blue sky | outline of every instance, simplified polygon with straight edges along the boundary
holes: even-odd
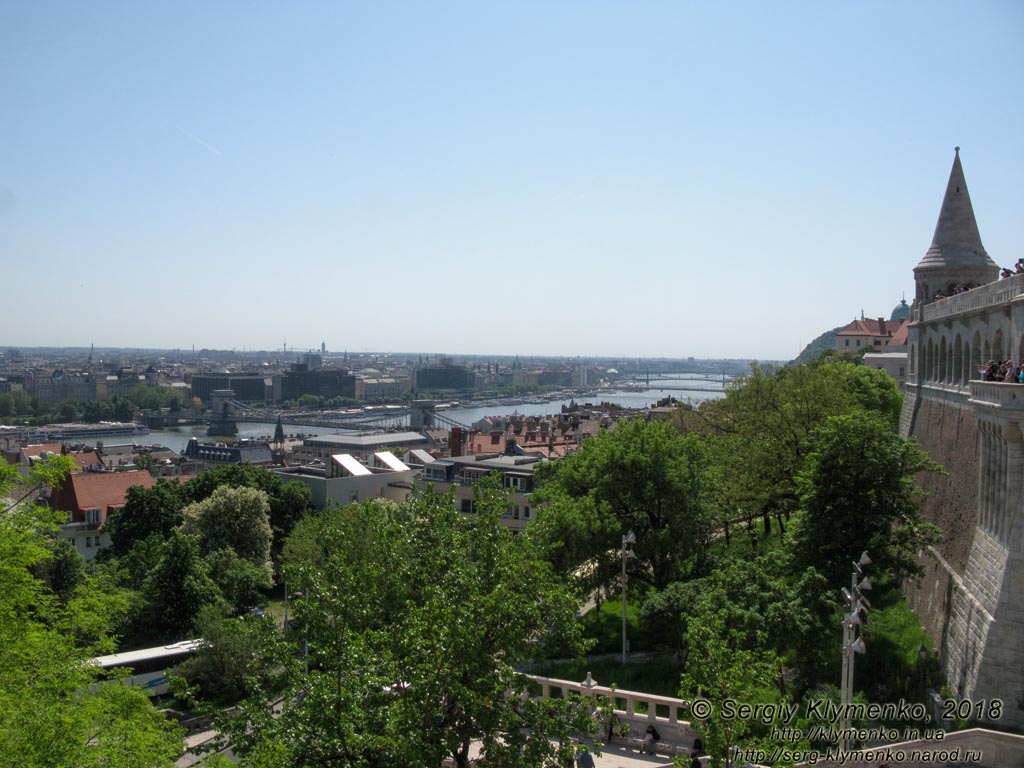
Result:
[[[994,260],[1008,266],[1024,254],[1024,2],[479,2],[7,2],[0,4],[0,250],[2,262],[0,345],[74,345],[269,349],[281,347],[461,353],[791,358],[814,336],[859,314],[888,315],[903,293],[913,296],[912,270],[929,245],[955,147],[959,147],[984,242]]]

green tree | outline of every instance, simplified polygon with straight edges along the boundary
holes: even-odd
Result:
[[[77,417],[79,410],[77,403],[70,401],[66,401],[60,406],[58,414],[62,422],[73,422]]]
[[[145,540],[154,534],[164,541],[183,520],[181,510],[184,505],[179,484],[174,480],[160,479],[151,487],[133,486],[127,489],[125,506],[115,510],[108,516],[105,526],[111,537],[112,552],[117,555],[124,555],[138,542]]]
[[[111,416],[116,420],[122,422],[131,422],[134,418],[137,409],[130,399],[115,394],[110,400]]]
[[[534,503],[541,504],[536,524],[537,532],[555,553],[568,554],[578,567],[590,559],[605,583],[614,578],[610,562],[617,564],[622,535],[631,530],[637,535],[630,569],[635,578],[661,589],[679,576],[689,558],[697,551],[707,529],[704,501],[708,480],[705,452],[697,435],[681,436],[668,424],[658,421],[629,420],[584,442],[581,449],[540,475]]]
[[[884,419],[868,414],[833,416],[816,432],[813,451],[798,479],[802,511],[793,531],[792,552],[796,567],[814,567],[826,576],[830,584],[840,587],[849,576],[851,564],[865,548],[870,551],[876,569],[899,577],[919,573],[916,554],[919,549],[938,540],[938,529],[922,520],[919,505],[923,492],[914,484],[914,476],[920,472],[942,470],[914,442],[900,437]]]
[[[308,675],[295,666],[288,688],[304,696],[286,695],[279,716],[272,717],[263,702],[242,703],[239,717],[225,725],[237,753],[254,756],[273,753],[281,765],[371,766],[376,765],[439,766],[446,757],[465,767],[470,743],[480,741],[489,763],[506,766],[559,766],[576,751],[571,736],[595,728],[589,705],[576,699],[536,701],[519,695],[527,681],[516,669],[523,663],[555,651],[572,655],[582,650],[573,594],[548,565],[532,536],[514,536],[499,521],[508,499],[487,489],[478,500],[478,515],[459,515],[451,496],[424,495],[402,505],[373,502],[331,509],[300,522],[284,550],[284,572],[292,593],[303,595],[294,606],[301,627],[295,638],[301,649],[308,640]]]
[[[151,641],[176,641],[185,639],[193,633],[196,619],[203,607],[217,602],[220,598],[219,590],[209,576],[196,539],[177,530],[164,545],[161,558],[144,584],[143,593],[145,601],[135,633],[136,639]]]
[[[273,651],[278,646],[274,621],[268,618],[249,616],[231,619],[225,618],[214,605],[203,609],[197,618],[197,634],[203,638],[203,642],[196,654],[181,665],[177,671],[191,687],[198,686],[197,694],[204,700],[222,706],[233,704],[247,695],[268,699],[282,689],[287,679],[286,671],[291,659],[278,657]]]
[[[49,544],[52,554],[38,565],[34,573],[46,583],[53,592],[65,603],[70,600],[76,589],[85,582],[86,563],[84,559],[71,542],[65,539],[53,539]]]
[[[270,552],[272,533],[269,520],[269,502],[266,492],[250,488],[223,486],[216,489],[209,498],[185,507],[182,511],[183,522],[182,531],[197,537],[202,554],[208,556],[215,552],[226,549],[233,551],[238,557],[249,562],[270,575]]]
[[[156,462],[149,450],[143,450],[136,454],[133,462],[136,468],[139,470],[148,472],[151,476],[156,476]]]
[[[158,410],[163,406],[165,401],[167,392],[166,388],[148,386],[140,384],[133,387],[128,391],[125,397],[138,409],[149,410]]]
[[[180,752],[181,741],[165,719],[139,690],[116,685],[91,686],[100,678],[100,670],[86,662],[101,648],[110,648],[106,635],[96,638],[96,644],[82,647],[75,642],[84,636],[75,631],[77,620],[73,599],[65,605],[32,573],[53,555],[52,541],[60,515],[25,503],[35,488],[54,485],[71,461],[61,456],[37,466],[24,484],[0,462],[0,497],[16,499],[0,515],[0,649],[0,751],[11,764],[31,768],[57,766],[171,767]]]
[[[107,401],[90,401],[83,404],[83,421],[90,423],[97,423],[101,421],[113,419],[113,415],[110,403]]]
[[[273,582],[271,571],[265,564],[261,566],[236,554],[234,550],[229,548],[222,548],[209,554],[207,560],[211,577],[234,614],[242,614],[252,608],[265,602],[264,592],[272,586]]]
[[[831,631],[831,622],[835,601],[822,576],[812,569],[791,576],[784,556],[774,553],[747,560],[731,557],[715,564],[708,576],[683,583],[674,583],[666,589],[648,596],[641,610],[641,622],[680,644],[690,621],[717,622],[730,629],[730,642],[737,647],[754,652],[770,651],[781,657],[789,658],[800,674],[801,686],[815,680],[825,660],[821,652],[821,637]],[[780,678],[774,681],[781,692],[785,692],[785,682]],[[697,664],[703,663],[700,657],[687,656]]]
[[[688,624],[685,641],[691,652],[699,662],[689,665],[683,678],[680,696],[691,701],[701,699],[711,704],[711,715],[705,718],[698,717],[702,712],[695,712],[694,724],[703,734],[706,751],[714,768],[732,768],[734,763],[733,745],[743,745],[751,731],[752,721],[730,716],[722,710],[724,702],[765,702],[773,682],[781,676],[781,664],[772,652],[746,650],[741,643],[730,642],[729,628],[716,616],[692,619]]]
[[[699,409],[682,409],[677,418],[682,429],[706,436],[710,460],[720,481],[720,492],[715,499],[717,526],[729,538],[731,523],[744,522],[753,532],[755,520],[761,516],[766,534],[771,530],[773,517],[781,534],[786,520],[799,506],[800,492],[796,481],[813,446],[812,438],[818,428],[831,416],[868,411],[896,426],[903,397],[892,379],[882,372],[849,362],[832,362],[776,368],[753,366],[750,373],[729,387],[725,398],[704,403]]]
[[[285,482],[277,475],[265,469],[247,464],[216,467],[206,470],[182,486],[183,499],[189,504],[209,498],[219,486],[225,486],[253,488],[267,493],[270,506],[269,518],[274,538],[272,551],[276,556],[288,534],[309,508],[309,488],[296,481]]]

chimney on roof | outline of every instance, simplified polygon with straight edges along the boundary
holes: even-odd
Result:
[[[879,334],[884,336],[888,334],[887,333],[886,322],[883,317],[878,317]]]
[[[452,427],[449,434],[449,455],[452,457],[457,457],[462,455],[463,433],[462,429],[458,427]]]

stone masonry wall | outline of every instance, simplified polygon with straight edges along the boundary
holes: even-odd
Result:
[[[931,457],[942,466],[947,474],[926,473],[918,478],[918,485],[928,494],[923,503],[924,517],[943,531],[943,542],[936,546],[942,556],[961,577],[967,566],[977,521],[978,477],[978,459],[976,447],[978,440],[977,421],[971,406],[921,398],[910,434]],[[905,410],[914,405],[908,402],[904,405]]]
[[[906,401],[900,431],[913,437],[948,472],[944,475],[925,474],[917,482],[929,494],[923,504],[925,518],[942,529],[944,540],[920,558],[926,572],[920,580],[905,584],[905,595],[938,648],[948,682],[959,697],[1004,699],[1003,714],[997,726],[1024,726],[1024,710],[1017,703],[1024,700],[1024,613],[1019,596],[1024,592],[1024,562],[1019,554],[1022,522],[1019,515],[1020,501],[1001,491],[995,495],[1014,517],[1008,536],[995,536],[979,525],[979,418],[973,405],[964,401],[933,399],[926,394]],[[1006,486],[1005,470],[1021,471],[1009,450],[995,453],[994,466],[986,468],[987,476],[1002,469],[1000,487]]]

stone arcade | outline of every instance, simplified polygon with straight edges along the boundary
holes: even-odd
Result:
[[[924,479],[921,484],[930,494],[924,505],[927,518],[942,528],[945,541],[921,555],[927,573],[919,583],[904,586],[909,600],[934,640],[949,684],[960,698],[1004,700],[999,727],[1024,727],[1024,465],[1024,384],[981,381],[980,370],[989,359],[1024,359],[1024,273],[999,280],[999,270],[982,245],[957,148],[932,243],[915,270],[916,293],[909,329],[909,374],[900,426],[901,434],[913,436],[949,474]]]

